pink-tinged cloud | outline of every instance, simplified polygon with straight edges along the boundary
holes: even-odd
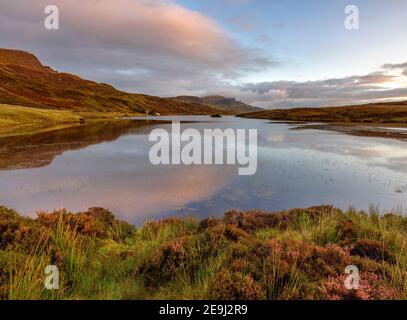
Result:
[[[212,18],[186,8],[172,1],[155,0],[0,0],[0,46],[30,51],[37,55],[43,62],[59,70],[77,74],[89,79],[111,84],[123,90],[162,96],[222,94],[235,97],[247,103],[268,108],[311,107],[352,104],[397,99],[407,99],[407,63],[388,64],[370,74],[303,82],[293,81],[268,81],[242,84],[241,75],[246,75],[253,71],[263,71],[274,64],[267,54],[258,48],[245,47],[229,34]],[[51,3],[60,7],[60,31],[51,31],[44,29],[44,8]],[[250,29],[243,16],[232,19],[229,23]],[[230,5],[239,5],[240,0],[227,0]]]
[[[185,59],[203,63],[212,63],[216,65],[222,62],[238,59],[234,52],[237,46],[214,21],[197,12],[193,12],[171,2],[152,0],[112,0],[108,1],[94,0],[83,1],[77,0],[70,0],[68,5],[62,0],[55,1],[61,8],[61,13],[67,15],[66,23],[72,31],[83,36],[87,36],[90,42],[101,42],[122,47],[129,47],[133,50],[155,55],[170,54]]]
[[[347,105],[388,101],[398,101],[407,100],[407,77],[404,73],[407,69],[407,63],[393,65],[385,65],[378,71],[365,75],[336,78],[314,81],[299,82],[297,81],[277,81],[257,83],[248,83],[238,86],[232,86],[214,91],[210,93],[237,97],[247,103],[264,108],[322,107]],[[388,71],[399,70],[397,74]]]
[[[272,61],[259,50],[242,46],[227,33],[212,19],[198,12],[190,10],[170,1],[152,0],[53,0],[52,4],[58,6],[60,13],[60,30],[56,31],[45,30],[43,23],[45,17],[44,8],[50,4],[50,0],[14,0],[0,3],[0,42],[10,47],[27,50],[39,55],[42,60],[56,68],[78,73],[89,78],[110,83],[126,90],[166,95],[174,92],[178,87],[178,92],[183,90],[188,91],[192,87],[205,87],[227,80],[238,78],[241,72],[263,69],[271,65]]]

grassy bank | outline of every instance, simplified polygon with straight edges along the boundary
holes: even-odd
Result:
[[[26,107],[0,104],[0,135],[4,135],[11,132],[20,133],[30,132],[39,129],[52,126],[80,123],[81,117],[69,111],[42,109],[37,109]]]
[[[0,299],[252,299],[407,299],[407,262],[406,258],[407,218],[391,214],[380,217],[374,209],[368,213],[352,211],[343,212],[330,206],[323,206],[306,209],[297,209],[270,214],[258,211],[226,213],[222,219],[211,218],[200,221],[190,217],[148,222],[139,228],[117,220],[106,210],[97,207],[75,215],[62,210],[52,213],[40,213],[37,219],[24,218],[12,210],[0,206]],[[60,273],[60,289],[52,291],[44,289],[44,267],[50,264],[58,265]],[[359,268],[361,278],[359,290],[349,290],[344,289],[345,267],[352,264]]]
[[[33,133],[73,126],[86,122],[116,119],[127,115],[132,116],[141,115],[138,113],[132,113],[104,112],[76,112],[63,110],[59,110],[35,108],[11,105],[0,104],[0,137],[15,135],[31,134]]]

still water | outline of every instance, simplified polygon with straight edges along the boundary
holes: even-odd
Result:
[[[77,211],[96,206],[108,208],[118,217],[132,223],[139,224],[145,220],[178,214],[194,214],[201,218],[211,215],[220,215],[233,208],[241,210],[260,208],[270,211],[323,204],[331,204],[344,209],[350,206],[366,210],[370,205],[378,206],[382,211],[395,209],[402,210],[407,204],[407,142],[389,139],[352,136],[334,132],[315,130],[293,130],[293,125],[260,120],[225,117],[218,119],[203,116],[156,117],[158,121],[132,120],[94,124],[18,138],[0,139],[0,204],[13,208],[26,215],[35,216],[37,210],[51,210],[61,208]],[[182,120],[181,129],[194,128],[199,130],[215,128],[256,128],[258,132],[258,170],[254,176],[239,176],[235,165],[180,165],[154,166],[150,164],[148,153],[153,143],[149,142],[149,133],[156,128],[164,128],[171,132],[171,125],[160,120]]]

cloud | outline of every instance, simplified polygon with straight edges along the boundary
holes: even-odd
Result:
[[[407,80],[405,76],[393,74],[387,71],[391,70],[403,68],[407,63],[398,65],[387,65],[383,69],[376,72],[360,76],[353,76],[315,81],[300,82],[294,81],[277,81],[257,83],[248,83],[233,87],[226,88],[217,92],[212,92],[218,94],[233,95],[250,104],[266,108],[318,107],[346,105],[375,102],[385,100],[407,100]]]
[[[168,0],[52,0],[60,9],[60,30],[50,32],[44,28],[44,8],[49,4],[49,0],[14,0],[0,2],[0,45],[4,47],[26,50],[34,53],[45,63],[60,71],[71,72],[96,81],[109,83],[122,90],[164,96],[187,94],[199,95],[220,94],[237,97],[247,103],[268,108],[309,107],[343,105],[379,101],[385,99],[407,99],[407,63],[387,64],[377,71],[369,74],[305,82],[289,81],[276,81],[257,83],[241,83],[241,77],[256,71],[264,71],[278,63],[266,52],[257,47],[248,47],[236,40],[212,19],[198,12],[186,8]],[[229,23],[241,29],[251,29],[252,25],[241,15],[230,19]],[[270,35],[259,36],[257,42],[270,47]],[[247,0],[224,0],[229,6],[244,5]],[[285,27],[276,23],[274,27]]]
[[[239,31],[242,32],[251,31],[255,29],[256,27],[255,21],[257,20],[257,16],[252,14],[250,14],[250,15],[246,13],[246,14],[237,15],[232,17],[228,19],[228,23]]]
[[[393,70],[401,70],[403,74],[407,76],[407,62],[399,64],[387,64],[383,66],[384,69]]]
[[[224,82],[237,79],[244,72],[260,70],[273,65],[273,61],[258,49],[243,46],[226,32],[212,19],[198,12],[192,11],[170,1],[148,0],[54,0],[53,4],[58,6],[60,13],[60,31],[49,31],[44,28],[43,23],[45,17],[44,8],[49,4],[49,0],[15,0],[6,2],[2,1],[0,5],[0,41],[4,45],[18,49],[28,50],[38,55],[42,60],[56,68],[77,73],[88,78],[110,83],[126,90],[164,95],[182,91],[195,90],[199,88],[215,86]]]

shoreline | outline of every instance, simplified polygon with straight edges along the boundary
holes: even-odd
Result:
[[[54,131],[92,123],[113,121],[134,120],[141,120],[161,122],[160,117],[136,112],[88,112],[84,111],[78,112],[64,110],[46,109],[0,104],[0,139],[5,138],[30,135]],[[200,115],[207,116],[211,114],[183,114],[169,113],[161,116],[196,116]]]
[[[120,120],[125,117],[140,116],[143,114],[134,113],[100,112],[76,112],[64,110],[46,109],[35,108],[12,105],[8,105],[0,104],[0,122],[1,126],[0,131],[0,138],[29,135],[69,128],[95,122]]]
[[[308,108],[273,109],[250,113],[241,114],[237,117],[259,119],[305,125],[298,128],[300,129],[318,129],[341,132],[354,135],[400,139],[404,140],[404,131],[399,129],[407,127],[407,102],[401,101],[399,102],[388,102],[349,106]]]
[[[338,132],[355,136],[367,137],[386,138],[407,141],[407,130],[402,130],[403,126],[397,127],[399,124],[388,123],[384,124],[374,124],[368,125],[357,123],[349,123],[345,124],[337,123],[309,124],[305,123],[298,126],[292,128],[292,130],[305,130],[309,129],[331,131]],[[387,125],[390,128],[386,128]]]

